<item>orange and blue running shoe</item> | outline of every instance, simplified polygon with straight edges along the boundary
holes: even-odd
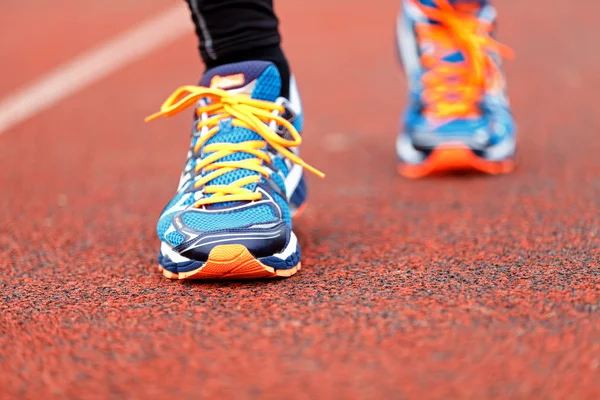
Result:
[[[293,77],[290,86],[290,99],[280,97],[281,79],[277,68],[269,62],[252,61],[221,66],[206,72],[199,85],[179,88],[163,104],[160,112],[150,116],[148,120],[176,114],[191,106],[196,106],[191,145],[176,196],[168,203],[159,219],[157,230],[161,243],[159,258],[160,268],[165,276],[172,279],[241,279],[291,276],[301,268],[299,243],[292,230],[292,217],[303,207],[306,196],[306,186],[302,170],[307,169],[319,175],[323,174],[305,163],[298,155],[303,119],[300,99]]]
[[[409,89],[409,105],[404,116],[404,123],[396,144],[399,161],[399,172],[406,177],[416,178],[435,173],[465,170],[474,170],[492,174],[506,173],[513,169],[516,146],[516,130],[506,93],[505,79],[501,71],[500,56],[512,57],[512,51],[492,38],[496,17],[496,10],[484,0],[403,0],[403,11],[399,16],[397,37],[403,66],[407,77]]]

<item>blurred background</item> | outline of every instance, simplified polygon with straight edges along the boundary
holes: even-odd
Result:
[[[185,2],[170,0],[43,0],[0,1],[0,398],[599,398],[600,355],[600,237],[600,114],[596,97],[600,91],[599,2],[554,0],[498,1],[500,40],[515,49],[518,59],[505,63],[510,95],[519,127],[519,169],[503,177],[453,176],[411,181],[397,175],[394,143],[407,92],[395,54],[394,32],[399,0],[275,0],[286,51],[302,92],[307,120],[302,158],[328,174],[324,181],[310,176],[310,206],[295,226],[303,248],[303,271],[287,281],[203,284],[168,282],[156,270],[158,243],[154,230],[158,215],[175,190],[189,142],[188,115],[144,125],[143,118],[155,111],[176,86],[198,82],[203,70]]]

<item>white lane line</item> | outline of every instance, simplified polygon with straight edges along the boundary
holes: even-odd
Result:
[[[192,31],[192,25],[189,21],[189,12],[182,1],[180,5],[166,10],[159,15],[146,21],[102,44],[83,53],[12,94],[0,100],[0,135],[13,127],[75,93],[110,75],[114,72]]]

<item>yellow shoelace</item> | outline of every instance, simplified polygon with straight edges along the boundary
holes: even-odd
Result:
[[[209,99],[209,104],[195,109],[198,117],[205,113],[210,117],[197,123],[198,132],[205,126],[210,128],[207,134],[199,138],[193,149],[197,154],[204,144],[218,132],[219,122],[223,119],[232,117],[232,126],[247,128],[259,134],[264,140],[249,141],[241,143],[217,143],[206,145],[203,152],[211,154],[199,160],[195,168],[196,173],[213,171],[195,182],[195,188],[199,188],[211,181],[229,172],[239,169],[252,170],[267,178],[273,172],[261,162],[272,163],[269,155],[265,152],[267,143],[285,157],[321,177],[326,175],[312,167],[287,148],[300,146],[302,140],[301,136],[290,122],[283,117],[273,114],[274,110],[283,114],[284,107],[275,103],[253,99],[244,94],[232,94],[224,90],[193,86],[183,86],[176,90],[163,104],[160,111],[146,118],[146,123],[163,116],[170,117],[194,105],[202,98]],[[242,186],[260,182],[262,176],[254,175],[239,179],[227,185],[208,185],[203,188],[204,193],[213,195],[201,199],[195,203],[195,207],[231,201],[253,201],[262,199],[261,193],[256,193]],[[272,120],[287,129],[292,136],[292,140],[284,139],[267,126]],[[255,157],[238,161],[218,161],[237,152],[250,154]]]
[[[440,25],[423,24],[416,27],[421,40],[428,40],[440,46],[444,45],[449,47],[457,44],[465,58],[465,64],[446,62],[433,55],[422,55],[422,62],[429,71],[423,75],[424,92],[422,97],[427,104],[426,113],[436,118],[459,117],[466,117],[480,114],[477,105],[485,88],[503,87],[502,73],[488,52],[494,52],[508,58],[514,58],[513,50],[490,37],[493,26],[480,20],[467,9],[456,9],[446,0],[434,0],[436,7],[426,6],[415,0],[415,4],[429,20],[437,21]],[[448,99],[449,92],[454,94],[456,98]]]

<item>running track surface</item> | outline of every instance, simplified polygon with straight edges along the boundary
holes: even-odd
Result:
[[[600,272],[599,268],[600,120],[598,104],[600,56],[588,42],[600,35],[597,25],[600,3],[588,2],[584,11],[572,2],[556,0],[504,1],[500,3],[502,41],[515,48],[519,59],[507,64],[511,96],[520,127],[520,168],[504,177],[456,176],[409,181],[395,174],[394,138],[405,96],[401,73],[395,63],[393,37],[396,0],[285,0],[278,3],[287,51],[300,83],[308,119],[303,157],[329,174],[324,181],[311,177],[311,205],[295,225],[303,246],[304,269],[290,280],[242,283],[185,283],[166,281],[156,270],[157,241],[154,231],[157,216],[175,188],[187,148],[189,121],[187,116],[146,125],[142,122],[177,85],[196,82],[202,71],[191,34],[127,67],[0,135],[0,397],[5,398],[358,398],[598,398],[600,394]],[[82,6],[78,0],[37,1],[0,4],[1,98],[84,50],[175,4],[171,0],[113,0]]]

